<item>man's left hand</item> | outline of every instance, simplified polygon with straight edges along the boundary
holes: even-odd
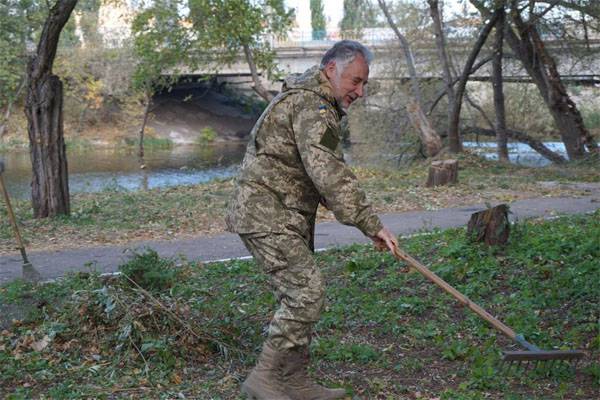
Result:
[[[388,229],[384,227],[378,232],[376,236],[370,238],[373,240],[375,248],[379,251],[383,251],[388,250],[393,253],[398,246],[398,242],[396,236]]]

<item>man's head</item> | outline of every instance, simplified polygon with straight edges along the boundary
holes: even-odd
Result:
[[[355,41],[348,40],[344,40],[337,43],[330,49],[326,53],[323,57],[319,68],[324,72],[332,87],[334,96],[343,109],[347,109],[352,102],[358,98],[364,95],[369,73],[369,65],[373,58],[372,53],[363,45]]]

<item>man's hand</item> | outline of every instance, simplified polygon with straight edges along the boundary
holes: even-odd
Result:
[[[384,227],[378,232],[376,236],[370,238],[373,240],[375,248],[379,251],[383,251],[388,250],[393,253],[394,249],[398,247],[398,242],[396,236],[390,231]]]

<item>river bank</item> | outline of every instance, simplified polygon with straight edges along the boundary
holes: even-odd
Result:
[[[71,196],[71,216],[40,220],[33,219],[30,203],[26,200],[15,201],[14,206],[28,250],[46,250],[126,243],[138,240],[165,240],[220,233],[225,230],[223,218],[234,185],[232,177],[203,184],[128,192],[116,188],[96,193],[81,193]],[[574,163],[560,167],[528,168],[486,160],[470,153],[459,155],[459,184],[447,187],[425,188],[428,163],[423,161],[401,169],[352,168],[378,213],[429,210],[490,202],[508,202],[521,199],[537,197],[581,196],[587,193],[581,182],[600,182],[600,171],[595,163]],[[0,254],[13,254],[17,252],[10,226],[3,206],[0,210]],[[320,207],[318,215],[319,221],[332,220],[334,215]]]

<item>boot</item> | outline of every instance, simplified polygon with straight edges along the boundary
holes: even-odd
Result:
[[[313,381],[308,375],[307,369],[310,361],[309,351],[307,346],[302,346],[286,351],[286,355],[282,371],[283,375],[283,382],[287,390],[286,391],[293,400],[331,400],[344,398],[346,395],[346,389],[329,389],[322,386]]]
[[[242,385],[241,389],[242,393],[246,394],[250,400],[292,400],[286,393],[281,381],[281,370],[283,363],[284,353],[275,349],[269,344],[265,342],[263,349],[259,357],[258,362]]]

